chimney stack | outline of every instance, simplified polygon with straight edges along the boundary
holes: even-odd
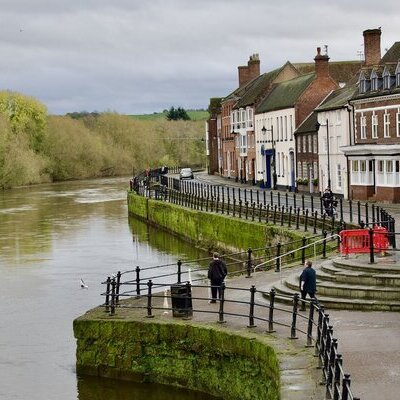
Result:
[[[321,53],[321,48],[317,46],[317,54],[314,59],[315,63],[315,70],[317,78],[325,78],[329,77],[329,57],[327,54],[323,55]]]
[[[381,28],[376,29],[371,29],[363,31],[364,42],[365,65],[368,66],[379,64],[381,57]]]
[[[254,54],[249,57],[248,65],[246,66],[238,66],[239,83],[239,87],[241,87],[260,75],[260,63],[259,56],[258,54]]]

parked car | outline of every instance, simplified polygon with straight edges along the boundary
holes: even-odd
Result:
[[[182,168],[179,174],[180,180],[185,179],[193,179],[194,177],[194,176],[193,172],[191,168]]]

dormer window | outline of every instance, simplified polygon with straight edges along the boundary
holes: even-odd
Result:
[[[362,71],[359,78],[359,92],[362,93],[366,93],[368,89],[367,79]]]
[[[371,91],[377,91],[378,89],[378,77],[376,73],[377,72],[373,72],[371,75]]]
[[[396,86],[399,87],[400,87],[400,61],[397,65],[396,70]]]
[[[391,85],[391,78],[389,70],[386,67],[385,69],[382,76],[383,76],[383,87],[385,90],[390,89]]]

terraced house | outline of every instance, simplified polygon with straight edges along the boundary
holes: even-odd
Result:
[[[358,90],[350,102],[354,109],[354,145],[346,146],[342,149],[348,160],[350,175],[349,196],[355,199],[400,202],[400,42],[396,42],[381,59],[381,29],[372,29],[364,31],[365,64],[359,75]]]

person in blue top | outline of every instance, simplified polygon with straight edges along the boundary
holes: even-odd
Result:
[[[304,300],[308,294],[310,298],[315,298],[316,288],[316,271],[312,267],[312,262],[309,260],[307,260],[304,265],[305,267],[303,271],[300,276],[300,289],[302,302],[301,303],[301,311],[305,311],[305,304]]]

